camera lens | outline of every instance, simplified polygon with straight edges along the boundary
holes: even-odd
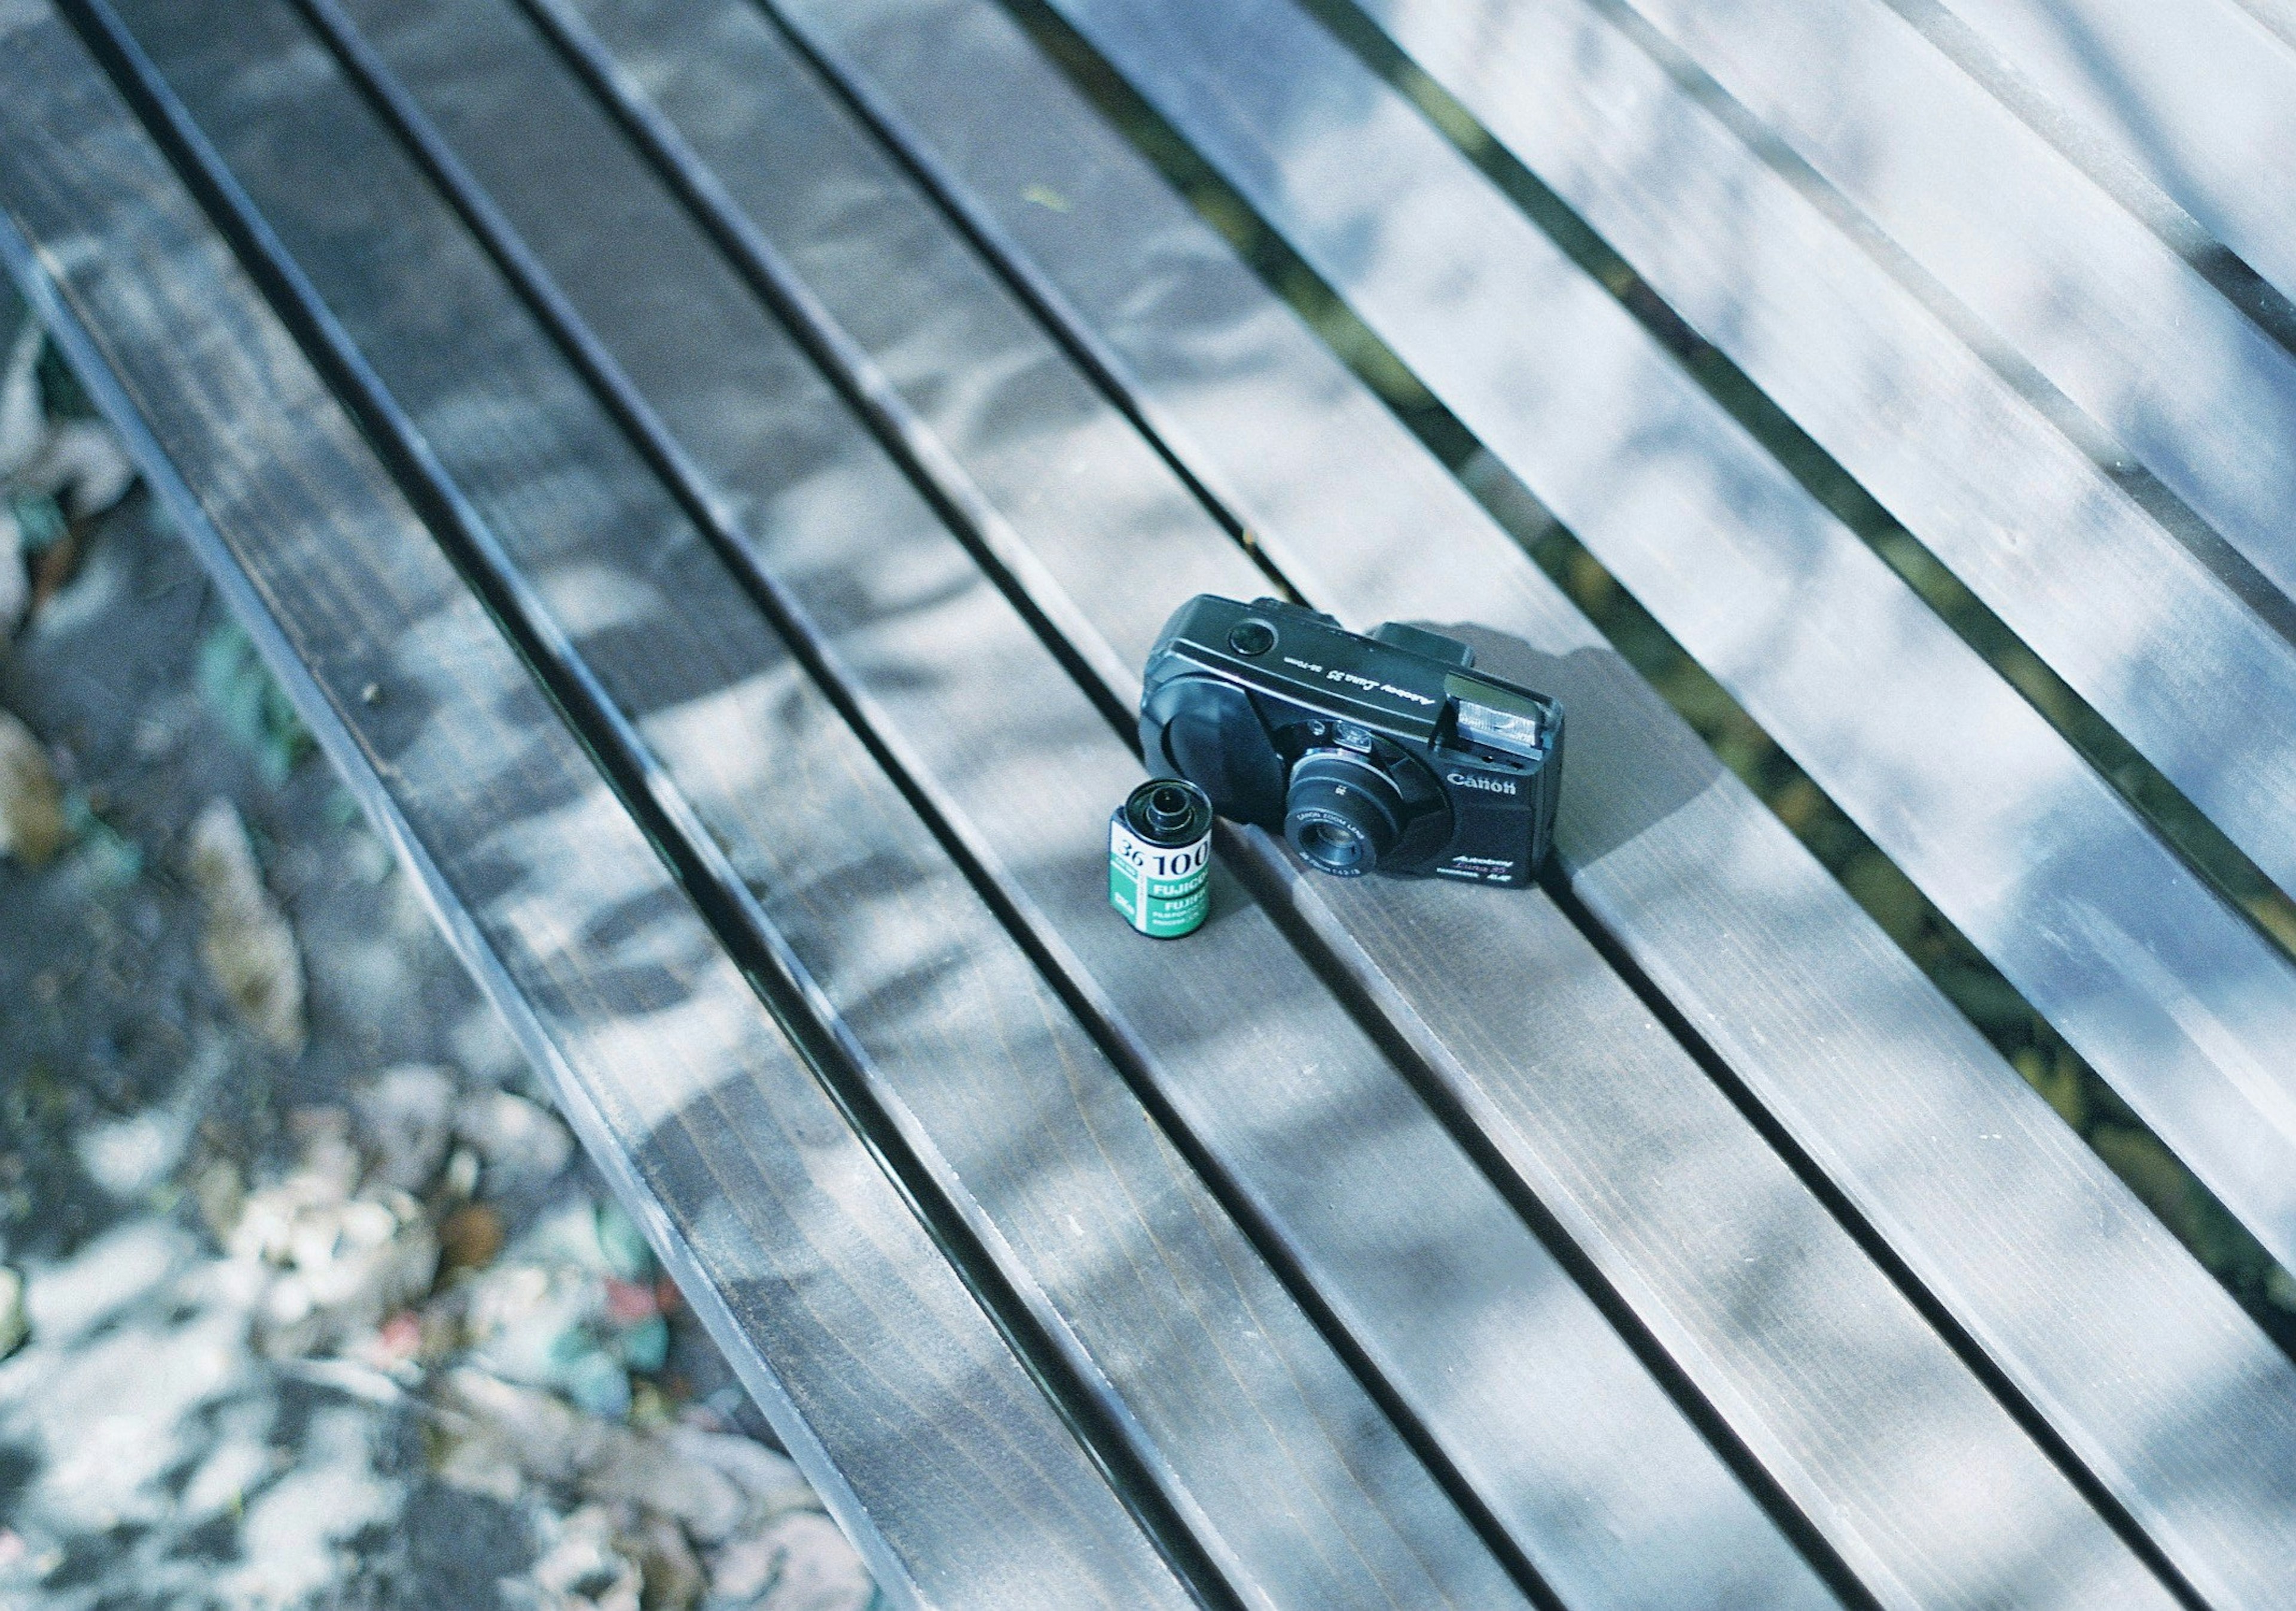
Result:
[[[1364,860],[1368,847],[1364,835],[1353,826],[1325,819],[1304,820],[1300,830],[1300,845],[1303,855],[1316,864],[1330,871],[1356,870]]]
[[[1254,619],[1247,619],[1234,626],[1228,635],[1228,645],[1235,652],[1245,657],[1255,657],[1265,654],[1275,643],[1275,632],[1267,623]]]
[[[1289,842],[1302,858],[1323,871],[1340,876],[1357,876],[1374,868],[1397,840],[1405,813],[1404,803],[1392,781],[1368,756],[1341,750],[1312,751],[1295,765],[1286,800],[1285,832]]]

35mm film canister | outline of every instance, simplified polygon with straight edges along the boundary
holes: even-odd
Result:
[[[1199,928],[1208,912],[1210,837],[1215,812],[1206,793],[1193,783],[1177,779],[1153,779],[1137,788],[1111,816],[1110,838],[1110,897],[1111,904],[1136,929],[1152,937],[1179,937]]]

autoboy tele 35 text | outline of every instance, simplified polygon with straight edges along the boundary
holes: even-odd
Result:
[[[1378,871],[1521,887],[1530,882],[1552,840],[1562,761],[1563,713],[1554,699],[1474,670],[1471,647],[1448,637],[1390,622],[1367,636],[1346,632],[1332,617],[1267,598],[1247,604],[1202,594],[1175,613],[1152,650],[1144,671],[1140,739],[1150,773],[1197,785],[1220,815],[1282,832],[1303,860],[1339,877]]]

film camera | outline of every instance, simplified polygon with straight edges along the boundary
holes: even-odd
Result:
[[[1332,617],[1267,598],[1248,604],[1201,594],[1181,608],[1166,625],[1145,665],[1140,732],[1147,767],[1196,782],[1223,816],[1283,831],[1301,857],[1330,874],[1434,875],[1518,887],[1529,882],[1551,840],[1562,758],[1563,712],[1554,699],[1474,671],[1468,644],[1394,622],[1366,636],[1346,632]]]

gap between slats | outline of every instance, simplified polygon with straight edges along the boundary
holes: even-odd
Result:
[[[1953,924],[1579,544],[1416,383],[1399,399],[1383,377],[1398,358],[1358,369],[1454,467],[1622,650],[2035,1086],[2152,1206],[2284,1348],[2296,1354],[2296,1280],[2284,1271],[2204,1185]],[[1677,314],[1602,237],[1513,157],[1456,101],[1343,0],[1300,0],[1398,91],[1678,358],[1683,368],[1897,574],[2102,774],[2194,871],[2283,953],[2296,958],[2296,904],[2253,862],[1725,356]],[[1256,256],[1282,263],[1268,281],[1284,293],[1314,273],[1256,219],[1242,228]],[[1321,326],[1355,324],[1337,350],[1380,343],[1320,284],[1316,298],[1292,297]],[[1191,187],[1226,188],[1215,175],[1196,172]]]
[[[1202,1606],[1240,1609],[1242,1605],[1149,1473],[1123,1408],[1089,1381],[1070,1350],[1009,1280],[964,1208],[950,1201],[918,1149],[914,1125],[870,1078],[865,1059],[672,781],[554,625],[321,302],[103,0],[59,2],[148,124],[285,322],[376,446],[453,561],[602,765],[605,775],[820,1084],[925,1227],[969,1290],[1181,1581]]]
[[[1031,563],[1007,536],[993,528],[999,519],[931,438],[906,421],[898,398],[873,373],[865,356],[850,347],[824,313],[811,305],[810,294],[761,244],[743,232],[728,233],[729,219],[719,218],[718,242],[738,263],[747,258],[752,285],[788,325],[794,324],[816,362],[827,369],[914,480],[938,483],[926,487],[933,503],[971,544],[987,569],[1010,596],[1026,593],[1024,584],[1005,567]],[[620,400],[613,405],[635,436],[651,444],[646,450],[707,530],[713,517],[706,481],[683,462],[679,450],[612,372],[611,361],[599,355],[588,362],[594,383]],[[1488,1516],[1478,1496],[1452,1473],[1439,1449],[1424,1443],[1413,1418],[1365,1365],[1367,1384],[1419,1444],[1430,1465],[1445,1476],[1463,1509],[1476,1519],[1502,1557],[1518,1558],[1518,1575],[1536,1589],[1536,1574]],[[1134,740],[1129,710],[1116,704],[1117,691],[1131,679],[1128,671],[1098,672],[1097,689],[1090,682],[1095,672],[1079,671],[1072,651],[1069,667],[1106,708],[1103,712],[1128,744]],[[948,840],[994,904],[1004,910],[996,886],[953,837]],[[589,339],[568,310],[549,316],[553,323],[570,321],[562,339],[572,349],[587,347]],[[530,287],[548,287],[547,275],[537,266],[512,267],[513,276]],[[1327,1324],[1336,1345],[1353,1360],[1360,1357],[1346,1336]],[[710,197],[687,194],[688,205],[706,214],[710,210]],[[1077,1009],[1092,1023],[1097,1004],[1078,995]],[[1040,635],[1051,630],[1033,606],[1026,612]],[[1047,959],[1045,964],[1057,984],[1065,982],[1056,960]],[[1199,1165],[1215,1182],[1220,1179],[1217,1166],[1198,1158]],[[1310,1291],[1300,1299],[1321,1316],[1324,1309]],[[1008,920],[1026,940],[1027,925],[1007,913]],[[497,254],[506,267],[523,254]],[[1710,1434],[1727,1440],[1727,1429],[1709,1426]],[[1187,1147],[1185,1129],[1175,1126],[1173,1135]],[[746,576],[752,568],[735,556],[736,568]],[[546,12],[538,12],[547,31],[555,33]],[[455,189],[469,194],[472,186],[457,180]],[[646,130],[635,131],[642,146],[646,143]],[[1249,1208],[1242,1208],[1238,1216],[1250,1223]],[[1759,1488],[1761,1474],[1756,1469],[1751,1478]],[[930,801],[919,807],[931,813]]]
[[[1308,265],[1057,17],[1029,0],[1009,0],[1007,9],[1276,294],[1291,305],[1414,433],[1450,466],[1624,656],[1841,881],[1858,903],[2292,1358],[2296,1348],[2296,1277],[2286,1272],[2076,1051],[1847,814],[1561,524],[1554,519]],[[1957,608],[1946,618],[1982,650],[1989,637],[2008,675],[2046,716],[2088,714],[2072,731],[2099,745],[2095,758],[2158,776],[2020,644],[1986,612],[1979,623]],[[2188,806],[2184,816],[2222,849],[2212,860],[2249,869],[2244,910],[2280,948],[2296,947],[2296,907]],[[1885,529],[1867,540],[1929,598],[1984,609],[1878,510]],[[1697,341],[1611,254],[1604,283],[1641,319],[1677,344]],[[1856,508],[1873,506],[1837,468],[1826,490]],[[1726,360],[1698,342],[1687,367],[1703,380]],[[1195,481],[1232,531],[1242,527],[1211,487]],[[1473,121],[1454,107],[1445,132],[1464,135]],[[1578,224],[1578,244],[1597,252],[1600,240]],[[1740,379],[1739,396],[1759,396]]]
[[[973,236],[973,239],[983,239],[983,234],[980,234],[980,232],[976,232],[976,236]],[[1020,275],[1015,275],[1015,284],[1019,284],[1022,282],[1020,279]],[[917,168],[912,168],[912,172]],[[1168,135],[1167,135],[1167,140],[1168,140]],[[1233,218],[1233,214],[1231,214],[1231,218]],[[992,239],[991,235],[988,239]]]

